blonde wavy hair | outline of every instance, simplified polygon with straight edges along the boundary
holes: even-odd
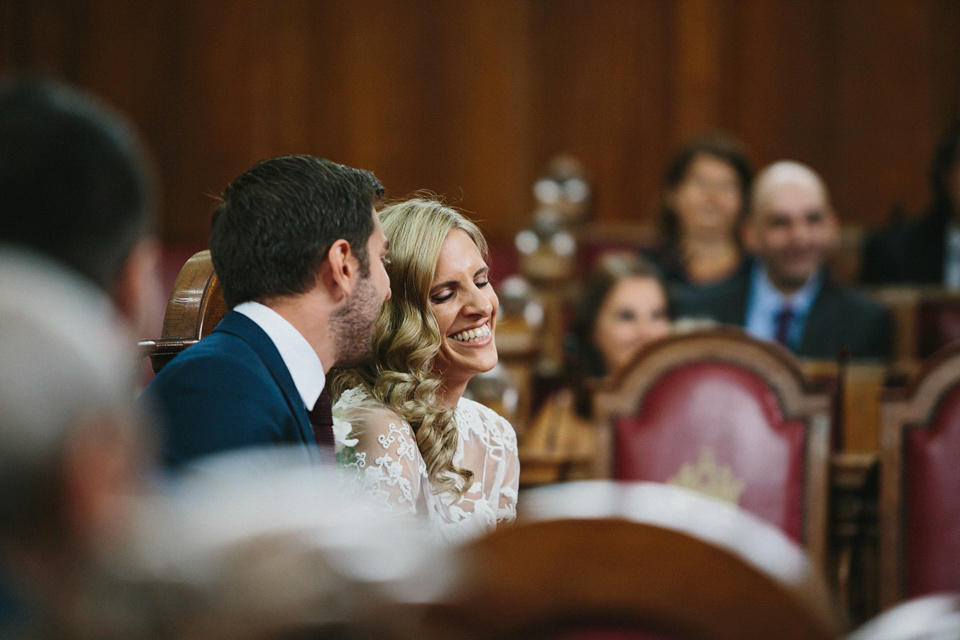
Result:
[[[463,230],[473,241],[486,261],[489,247],[478,227],[458,212],[435,200],[419,197],[387,206],[379,212],[382,229],[389,242],[389,261],[386,267],[393,294],[379,313],[374,332],[372,357],[369,363],[356,368],[337,372],[334,378],[334,394],[338,396],[344,390],[360,385],[376,401],[389,407],[410,424],[413,429],[433,487],[461,496],[472,481],[473,471],[455,466],[453,460],[458,445],[458,437],[453,408],[438,409],[437,394],[444,384],[432,367],[441,347],[441,336],[429,299],[429,294],[443,242],[453,229]]]

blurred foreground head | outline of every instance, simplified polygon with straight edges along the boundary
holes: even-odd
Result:
[[[46,78],[26,77],[0,82],[0,242],[14,244],[43,254],[82,275],[110,296],[118,310],[134,327],[143,328],[157,296],[156,266],[158,250],[152,235],[155,195],[149,162],[134,128],[120,115],[91,96]]]
[[[151,618],[167,637],[248,640],[316,638],[397,640],[424,638],[417,628],[423,604],[434,601],[451,588],[457,570],[446,545],[431,537],[426,521],[407,514],[388,513],[335,468],[311,463],[301,448],[292,446],[286,448],[244,449],[206,458],[143,506],[138,528],[135,573],[139,582],[126,591],[153,593],[162,587],[164,598],[155,598]],[[152,630],[140,629],[137,638]]]
[[[122,538],[127,522],[125,514],[126,497],[138,491],[141,443],[131,409],[133,376],[136,362],[127,346],[130,342],[103,294],[70,272],[46,260],[24,252],[0,247],[0,580],[7,578],[33,602],[32,616],[67,615],[89,565]]]

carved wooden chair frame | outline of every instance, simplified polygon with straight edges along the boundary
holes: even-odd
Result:
[[[837,638],[841,625],[825,585],[800,548],[775,527],[752,515],[683,489],[655,483],[616,483],[592,481],[560,484],[531,490],[516,525],[504,527],[458,551],[465,571],[455,592],[428,613],[427,620],[442,631],[436,637],[460,637],[478,640],[493,638],[549,638],[584,623],[587,628],[617,628],[715,640],[739,638]]]
[[[937,413],[945,396],[960,386],[960,344],[955,344],[942,350],[929,359],[905,388],[887,390],[881,401],[881,473],[879,515],[880,519],[880,606],[886,608],[902,600],[905,595],[904,506],[904,448],[905,434],[908,429],[925,428]]]
[[[160,340],[140,342],[141,353],[150,357],[153,370],[157,373],[176,355],[213,331],[227,311],[219,279],[214,270],[209,250],[203,250],[190,257],[179,272],[167,304]]]
[[[599,477],[612,477],[615,448],[615,427],[617,418],[637,414],[652,386],[668,373],[689,364],[706,361],[721,362],[752,372],[766,380],[779,401],[785,421],[801,421],[807,425],[803,497],[803,542],[810,557],[823,570],[827,569],[831,403],[831,397],[804,377],[795,358],[784,349],[776,345],[754,339],[739,329],[719,328],[676,335],[650,344],[639,352],[618,378],[597,393],[594,398],[594,413],[598,420],[599,456],[597,473]]]

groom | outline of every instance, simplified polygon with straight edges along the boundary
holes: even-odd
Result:
[[[163,446],[165,462],[175,467],[202,456],[241,447],[302,443],[312,459],[332,459],[333,436],[324,379],[331,366],[355,366],[369,355],[374,322],[384,301],[390,297],[390,283],[383,264],[388,247],[373,206],[384,190],[373,173],[298,154],[260,161],[228,185],[214,214],[210,240],[211,255],[229,311],[213,333],[169,362],[145,390],[143,401],[157,414],[165,438]]]

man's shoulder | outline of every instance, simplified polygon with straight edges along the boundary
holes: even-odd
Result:
[[[156,376],[146,388],[145,395],[163,400],[165,396],[175,397],[183,395],[184,390],[192,390],[191,396],[221,390],[228,391],[233,395],[237,393],[249,393],[254,389],[259,389],[258,393],[280,390],[270,363],[274,360],[273,368],[283,365],[278,353],[272,361],[268,352],[270,347],[268,338],[262,345],[232,332],[218,329],[214,332],[189,347],[172,359]],[[175,402],[183,402],[182,398]]]
[[[869,284],[936,282],[941,276],[941,262],[944,249],[944,240],[947,228],[947,219],[935,210],[920,217],[899,221],[869,232],[863,241],[860,281]]]
[[[465,397],[461,397],[458,403],[456,412],[458,421],[473,425],[473,421],[477,420],[484,429],[495,429],[502,432],[514,432],[514,429],[508,420],[491,408],[470,398]]]
[[[291,380],[287,381],[262,353],[241,337],[218,329],[180,354],[164,367],[147,387],[140,400],[141,406],[154,415],[162,431],[165,461],[175,466],[205,455],[241,447],[284,443],[309,442],[301,432],[300,423],[307,424],[306,410],[301,407],[302,417],[298,419],[296,389]]]
[[[851,286],[827,282],[818,296],[810,312],[803,356],[834,358],[838,349],[844,347],[850,350],[850,356],[857,359],[871,359],[884,360],[890,358],[893,330],[892,315],[886,307]]]
[[[215,332],[187,348],[171,360],[157,375],[157,379],[170,378],[213,369],[246,370],[267,368],[255,349],[246,341],[231,333]]]
[[[854,287],[848,285],[836,283],[830,283],[823,288],[821,296],[823,300],[839,307],[844,311],[860,315],[880,318],[888,316],[890,312],[883,304]]]

